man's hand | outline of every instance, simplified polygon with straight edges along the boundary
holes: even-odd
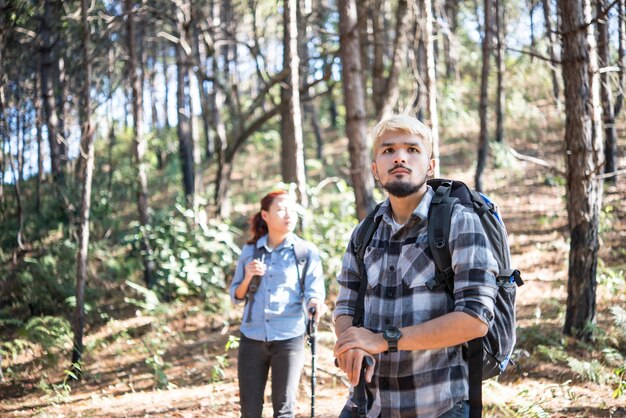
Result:
[[[349,380],[353,386],[358,385],[360,377],[360,372],[363,362],[364,357],[369,356],[371,357],[370,353],[360,349],[351,349],[346,351],[341,355],[336,358],[337,366],[341,368],[346,374]],[[375,359],[373,365],[368,367],[365,376],[366,382],[371,382],[375,366]]]
[[[373,332],[365,328],[352,326],[343,332],[339,337],[335,345],[334,352],[335,357],[338,357],[347,351],[353,349],[360,349],[371,354],[377,354],[387,350],[388,346],[382,335]]]
[[[325,313],[328,309],[326,305],[317,298],[311,298],[308,303],[306,311],[308,318],[312,318],[310,312],[311,308],[315,308],[315,316],[313,319],[316,323],[320,321],[319,320]]]

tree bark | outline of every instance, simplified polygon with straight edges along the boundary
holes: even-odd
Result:
[[[556,47],[557,42],[555,36],[552,26],[551,18],[552,14],[551,9],[551,0],[542,0],[543,6],[544,16],[546,31],[546,36],[548,44],[550,60],[551,60],[550,67],[553,90],[553,94],[557,107],[560,107],[560,93],[559,78],[557,70],[557,62],[559,62],[559,58]]]
[[[357,30],[357,16],[356,4],[354,0],[339,0],[338,5],[339,11],[340,49],[344,97],[346,112],[346,133],[348,137],[351,167],[351,179],[355,195],[357,218],[364,219],[367,214],[374,206],[372,191],[374,185],[370,169],[371,159],[368,152],[365,104],[363,98],[363,89],[361,73],[360,48]]]
[[[434,46],[433,27],[433,17],[431,0],[424,0],[423,4],[426,23],[424,33],[424,38],[426,61],[426,79],[429,116],[429,123],[432,133],[432,158],[436,160],[435,171],[435,176],[440,178],[440,169],[439,132],[439,125],[437,107],[437,90]]]
[[[591,336],[591,331],[588,325],[595,323],[596,309],[596,278],[598,243],[598,224],[602,198],[602,180],[595,177],[601,173],[603,162],[603,144],[600,126],[601,109],[599,103],[599,86],[596,47],[593,28],[589,23],[591,19],[591,6],[588,0],[558,0],[562,20],[563,61],[562,69],[563,73],[566,117],[565,136],[565,154],[567,170],[567,204],[569,228],[571,235],[569,257],[567,306],[564,329],[565,334],[588,340]]]
[[[282,113],[282,138],[281,161],[283,181],[287,183],[296,182],[299,203],[306,208],[308,204],[306,189],[302,124],[302,118],[299,89],[300,84],[297,33],[297,0],[284,0],[283,14],[284,30],[283,68],[289,69],[289,81],[283,85],[281,92],[282,100],[286,105]]]
[[[480,121],[480,133],[478,147],[478,155],[475,179],[475,187],[478,192],[483,191],[482,176],[487,164],[489,142],[487,109],[488,111],[488,95],[490,64],[490,57],[492,50],[492,37],[491,33],[492,19],[492,4],[491,0],[484,0],[484,19],[483,26],[484,30],[482,44],[482,59],[481,88],[479,109]]]
[[[44,181],[44,159],[43,148],[42,119],[41,99],[37,92],[39,91],[40,77],[40,70],[34,74],[34,92],[33,97],[35,112],[35,122],[37,146],[37,164],[36,195],[36,212],[39,216],[41,212],[41,186]],[[3,71],[0,67],[0,73]]]
[[[444,39],[445,43],[444,46],[445,50],[446,68],[446,80],[452,80],[453,78],[458,78],[458,72],[457,65],[459,56],[458,55],[458,41],[456,41],[456,32],[458,25],[459,0],[445,0],[445,16],[448,24],[449,32]]]
[[[390,70],[384,85],[384,92],[381,107],[376,109],[377,115],[377,120],[380,120],[387,116],[390,116],[397,103],[399,96],[399,79],[400,71],[403,59],[403,52],[406,48],[409,17],[407,0],[399,0],[396,12],[396,26],[394,46]],[[432,8],[430,14],[432,21]],[[433,29],[431,24],[430,32]],[[430,3],[430,1],[425,1],[425,3]]]
[[[496,112],[496,125],[495,140],[500,143],[504,143],[504,129],[505,107],[505,97],[506,91],[504,87],[504,79],[506,70],[505,61],[505,48],[504,41],[506,38],[506,29],[505,18],[506,14],[505,5],[505,0],[495,0],[495,29],[497,44],[496,56],[497,72]]]
[[[189,93],[189,56],[190,50],[186,51],[189,47],[189,14],[190,12],[188,3],[181,3],[176,11],[178,22],[179,42],[176,47],[178,72],[177,73],[177,98],[178,120],[177,126],[179,141],[179,156],[181,160],[183,183],[183,187],[186,203],[190,208],[193,207],[195,196],[194,159],[193,144],[191,136],[191,111]]]
[[[93,144],[94,130],[91,120],[91,102],[90,97],[91,63],[89,48],[89,43],[88,0],[81,0],[81,7],[83,68],[83,81],[81,90],[82,110],[81,114],[83,118],[82,125],[81,152],[78,157],[87,159],[83,165],[84,172],[82,176],[82,192],[79,228],[79,243],[77,253],[76,297],[76,306],[74,316],[74,336],[71,371],[76,378],[80,379],[82,375],[82,361],[84,322],[84,291],[87,279],[87,270],[88,256],[91,190],[94,165],[94,148]]]
[[[52,18],[53,0],[46,0],[44,4],[44,10],[41,22],[40,32],[41,38],[41,91],[44,113],[47,129],[47,134],[50,151],[51,171],[54,183],[60,188],[65,184],[63,165],[61,159],[62,151],[61,144],[57,139],[59,121],[56,106],[52,79],[54,60],[52,51],[53,47],[52,30]]]
[[[611,80],[608,72],[605,71],[600,73],[600,96],[602,108],[602,115],[605,140],[605,173],[611,173],[616,170],[617,136],[616,125],[611,84]],[[608,18],[598,19],[596,24],[598,33],[597,37],[598,41],[597,45],[599,66],[602,68],[610,66],[610,52],[609,48],[610,40]],[[602,15],[609,5],[608,0],[596,0],[596,5],[597,15]],[[605,178],[608,183],[614,183],[616,179],[615,175]]]
[[[14,190],[16,201],[16,212],[18,220],[18,228],[16,236],[16,242],[17,246],[20,250],[24,249],[23,231],[24,223],[24,216],[23,199],[21,187],[22,183],[22,179],[20,174],[21,170],[21,164],[23,144],[20,148],[20,136],[22,136],[20,126],[20,116],[18,113],[15,117],[15,121],[16,155],[14,157],[11,148],[11,140],[8,141],[8,154],[9,164],[11,168],[14,184]],[[19,108],[19,93],[15,99],[16,108]]]
[[[372,99],[374,104],[374,108],[377,115],[380,113],[378,109],[382,109],[384,103],[385,89],[384,64],[384,59],[385,43],[384,38],[385,28],[383,16],[383,0],[375,0],[371,11],[372,15],[373,47],[374,55],[372,67]],[[365,95],[366,85],[362,83],[362,89]],[[363,71],[363,66],[360,70]]]
[[[125,5],[127,16],[126,24],[128,52],[129,52],[128,65],[132,95],[133,133],[133,151],[136,188],[137,213],[142,231],[141,248],[144,270],[144,281],[149,289],[154,285],[154,268],[150,258],[151,250],[149,242],[145,235],[149,224],[148,183],[145,155],[147,144],[144,136],[143,97],[143,86],[140,66],[137,61],[137,41],[135,27],[136,12],[134,10],[134,0],[125,0]]]

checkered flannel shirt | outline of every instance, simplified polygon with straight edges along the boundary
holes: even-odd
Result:
[[[460,205],[456,205],[453,211],[450,232],[450,247],[455,275],[453,301],[443,289],[429,290],[425,283],[435,276],[435,265],[428,245],[427,228],[428,209],[435,193],[429,185],[427,192],[407,223],[394,233],[389,200],[383,203],[376,214],[382,220],[366,250],[364,258],[368,284],[364,302],[364,327],[378,333],[389,327],[401,328],[425,322],[453,311],[464,312],[481,320],[489,325],[493,318],[493,308],[497,289],[495,281],[497,263],[490,250],[484,231],[476,214]],[[468,399],[468,368],[460,345],[435,350],[401,351],[394,353],[381,353],[377,355],[374,377],[370,386],[376,400],[367,417],[437,417],[452,408],[455,403]],[[360,280],[358,265],[352,249],[352,242],[356,236],[356,228],[344,257],[341,272],[338,277],[339,291],[333,318],[343,315],[354,316],[355,306]]]

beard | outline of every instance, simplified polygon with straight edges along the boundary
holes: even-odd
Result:
[[[421,189],[425,182],[421,182],[420,184],[401,181],[391,181],[381,186],[390,194],[395,197],[402,198],[409,196],[417,192]]]

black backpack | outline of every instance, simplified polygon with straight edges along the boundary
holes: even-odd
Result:
[[[449,239],[451,216],[454,205],[461,204],[477,214],[484,229],[494,257],[498,263],[499,273],[496,279],[498,290],[494,307],[494,321],[484,337],[467,342],[467,356],[469,372],[470,417],[480,417],[482,413],[481,381],[501,374],[509,363],[515,342],[515,299],[517,286],[524,285],[519,271],[511,268],[510,252],[506,230],[495,204],[485,196],[468,188],[465,184],[459,181],[440,179],[434,179],[427,182],[436,191],[428,213],[428,235],[429,245],[436,267],[436,276],[426,284],[432,290],[443,286],[452,297],[454,286],[454,272],[451,265],[451,256],[449,248]],[[357,298],[353,326],[363,326],[364,300],[367,283],[366,271],[363,260],[365,251],[377,228],[381,218],[375,219],[375,215],[379,208],[380,203],[364,220],[355,237],[352,248],[358,264],[361,281]]]

